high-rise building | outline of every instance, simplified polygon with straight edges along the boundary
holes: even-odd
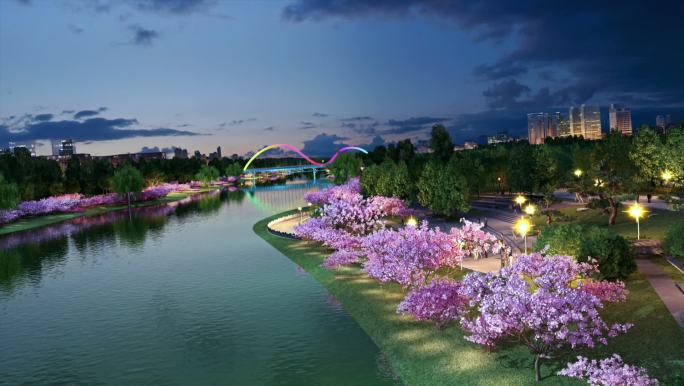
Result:
[[[59,152],[58,150],[59,156],[70,156],[74,154],[76,152],[74,143],[72,139],[65,139],[60,142]]]
[[[579,107],[572,106],[569,110],[569,123],[570,135],[575,136],[579,136],[583,135],[582,131],[581,112]]]
[[[216,151],[218,159],[221,159],[222,157],[222,153],[221,146],[218,146]]]
[[[174,147],[174,158],[185,159],[189,158],[188,157],[188,153],[187,149],[177,148],[179,147]]]
[[[572,135],[569,118],[559,114],[556,131],[556,137],[563,137],[570,136]]]
[[[570,125],[570,131],[573,136],[578,136],[580,135],[589,140],[597,140],[602,138],[602,132],[600,110],[598,106],[588,106],[583,104],[579,107],[570,107],[569,113]]]
[[[511,142],[514,140],[508,134],[508,132],[504,130],[497,133],[496,135],[487,137],[487,144],[491,144],[504,143]]]
[[[528,140],[530,144],[543,144],[546,136],[547,123],[548,119],[548,114],[544,113],[527,113],[528,121]]]
[[[621,105],[615,104],[611,104],[609,110],[609,118],[610,130],[620,132],[625,135],[632,135],[633,133],[631,114],[631,109],[627,107]]]
[[[657,115],[656,118],[656,126],[660,131],[665,132],[670,124],[671,124],[671,116],[672,115],[669,114],[665,115]]]

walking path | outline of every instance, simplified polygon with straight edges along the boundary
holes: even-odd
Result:
[[[637,259],[636,262],[639,270],[649,282],[678,323],[680,327],[684,328],[684,295],[679,289],[674,281],[657,265],[648,260],[642,259]]]

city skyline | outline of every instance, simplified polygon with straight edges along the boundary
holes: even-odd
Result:
[[[137,152],[147,148],[181,147],[208,153],[221,144],[224,154],[243,154],[274,142],[294,143],[309,153],[327,153],[345,145],[372,146],[405,138],[425,139],[432,124],[443,123],[457,143],[506,130],[514,136],[525,135],[527,112],[560,111],[583,104],[600,106],[604,130],[608,128],[608,105],[616,102],[631,107],[633,128],[655,124],[657,114],[679,121],[684,115],[684,83],[676,76],[682,53],[673,49],[684,34],[668,21],[683,6],[673,1],[666,16],[652,6],[637,3],[617,9],[594,3],[581,10],[560,3],[542,8],[536,3],[522,4],[522,13],[505,4],[488,4],[477,9],[467,6],[443,6],[427,1],[357,3],[353,1],[339,1],[334,8],[326,1],[286,1],[271,3],[226,2],[203,0],[156,1],[146,0],[84,2],[76,0],[45,2],[11,0],[0,3],[0,142],[73,139],[80,151],[98,155]],[[621,21],[657,14],[663,25],[644,32]],[[597,27],[568,36],[563,31],[570,23],[559,16],[569,14]],[[49,143],[38,141],[37,154],[51,154]],[[660,60],[653,52],[667,52],[669,60]],[[561,49],[550,52],[544,48],[554,44]],[[488,7],[495,7],[497,16],[492,15]],[[585,44],[591,36],[596,44]]]

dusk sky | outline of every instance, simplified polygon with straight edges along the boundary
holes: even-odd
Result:
[[[605,120],[609,103],[623,103],[633,108],[634,127],[655,123],[655,114],[671,114],[676,122],[684,119],[684,30],[681,26],[684,2],[674,1],[428,1],[292,0],[288,1],[144,0],[0,0],[0,143],[74,138],[78,151],[102,155],[176,146],[210,152],[221,144],[224,154],[243,153],[276,142],[303,147],[306,154],[326,155],[343,145],[369,145],[406,138],[425,139],[431,125],[443,122],[457,142],[506,129],[515,136],[524,133],[527,112],[566,111],[571,104],[600,104]],[[50,154],[49,145],[39,146],[38,154]]]

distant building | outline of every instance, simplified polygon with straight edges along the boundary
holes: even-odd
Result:
[[[569,118],[564,116],[559,113],[558,114],[558,118],[556,132],[556,137],[563,137],[572,136],[572,130],[571,132],[570,122]]]
[[[515,139],[509,136],[507,131],[501,131],[496,134],[497,135],[487,137],[487,144],[491,144],[504,143],[511,142]]]
[[[189,158],[188,157],[188,153],[187,149],[183,149],[175,147],[174,148],[174,158],[185,159]]]
[[[584,104],[579,107],[570,107],[569,114],[571,134],[576,136],[580,135],[589,140],[597,140],[602,138],[602,131],[600,110],[598,106],[589,106]]]
[[[135,158],[138,160],[152,161],[157,160],[165,160],[166,158],[166,153],[164,152],[147,152],[143,153],[137,153]]]
[[[527,113],[528,129],[528,139],[529,143],[534,145],[539,144],[543,144],[546,136],[546,126],[547,114],[543,113]]]
[[[209,158],[210,160],[221,159],[222,157],[221,147],[219,146],[218,145],[216,152],[214,152],[210,153]]]
[[[194,158],[199,159],[203,158],[202,157],[202,155],[200,151],[199,150],[195,150],[194,154]]]
[[[670,113],[665,115],[657,115],[656,118],[656,128],[660,131],[664,133],[665,133],[667,129],[671,124],[671,117]]]
[[[465,141],[464,144],[464,149],[467,150],[475,149],[478,147],[478,143],[474,141]]]
[[[633,133],[631,114],[631,109],[624,106],[615,104],[611,104],[609,110],[609,120],[610,130],[613,131],[619,132],[625,135],[632,135]]]
[[[76,151],[74,143],[72,139],[65,139],[60,142],[58,153],[59,156],[70,156],[76,153]]]
[[[10,154],[16,154],[17,149],[26,149],[32,157],[36,157],[35,143],[21,143],[9,142],[8,147],[6,152]]]

